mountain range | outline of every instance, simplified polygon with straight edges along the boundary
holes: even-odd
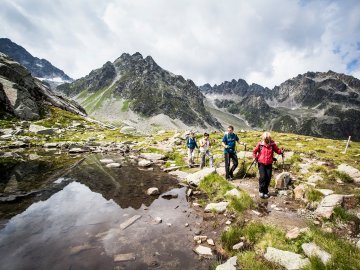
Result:
[[[0,38],[0,51],[8,56],[22,65],[30,72],[32,76],[49,82],[57,84],[72,81],[73,79],[71,78],[61,70],[53,65],[45,59],[40,59],[30,54],[26,49],[7,38]]]

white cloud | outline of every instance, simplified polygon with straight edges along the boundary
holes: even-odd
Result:
[[[20,0],[5,0],[0,11],[0,35],[8,37],[26,48],[33,54],[47,59],[75,78],[88,74],[92,69],[100,67],[108,60],[112,61],[125,52],[133,53],[138,51],[144,55],[151,55],[160,66],[172,72],[194,80],[196,84],[211,83],[220,83],[225,80],[243,78],[250,82],[254,82],[270,87],[298,74],[308,71],[324,71],[331,70],[358,75],[359,66],[347,67],[352,60],[360,58],[360,2],[355,0],[341,1],[321,0],[317,1],[259,0],[250,1],[182,0],[173,1],[163,0],[138,0],[134,1],[118,0],[105,1],[85,0],[70,1]]]

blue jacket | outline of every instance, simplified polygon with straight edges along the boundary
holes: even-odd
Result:
[[[229,147],[227,148],[225,148],[224,151],[225,155],[227,153],[236,153],[236,142],[240,142],[238,137],[235,133],[229,134],[231,133],[225,133],[223,138],[222,141],[223,142]]]
[[[191,149],[198,148],[197,141],[196,143],[196,138],[187,137],[186,141],[187,145],[187,147]]]

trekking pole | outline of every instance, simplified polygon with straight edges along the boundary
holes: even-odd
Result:
[[[249,171],[253,165],[255,162],[256,164],[256,160],[255,158],[249,167],[246,171],[242,179],[244,179]]]

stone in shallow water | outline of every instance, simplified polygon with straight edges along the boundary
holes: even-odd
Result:
[[[114,163],[114,160],[110,159],[101,159],[100,162],[103,163]]]
[[[140,154],[140,157],[144,159],[154,161],[158,160],[162,160],[165,159],[165,155],[154,153],[144,153]]]
[[[280,250],[272,247],[268,247],[264,256],[268,261],[272,262],[277,263],[289,270],[296,270],[300,269],[304,267],[310,263],[309,259],[305,258],[305,259],[300,255],[292,252]]]
[[[127,253],[125,254],[118,254],[114,255],[114,262],[121,262],[130,261],[134,261],[136,258],[134,253]]]
[[[192,184],[196,186],[198,186],[201,180],[202,180],[207,176],[211,174],[216,173],[216,172],[215,168],[205,168],[195,173],[188,175],[185,180],[190,184]]]
[[[121,164],[119,163],[110,163],[106,165],[106,167],[113,168],[120,168],[121,166]]]
[[[148,160],[142,159],[144,160],[140,160],[138,163],[138,166],[143,167],[148,167],[152,165],[152,162]]]
[[[147,195],[159,195],[160,193],[158,188],[154,187],[150,188],[147,190]]]

